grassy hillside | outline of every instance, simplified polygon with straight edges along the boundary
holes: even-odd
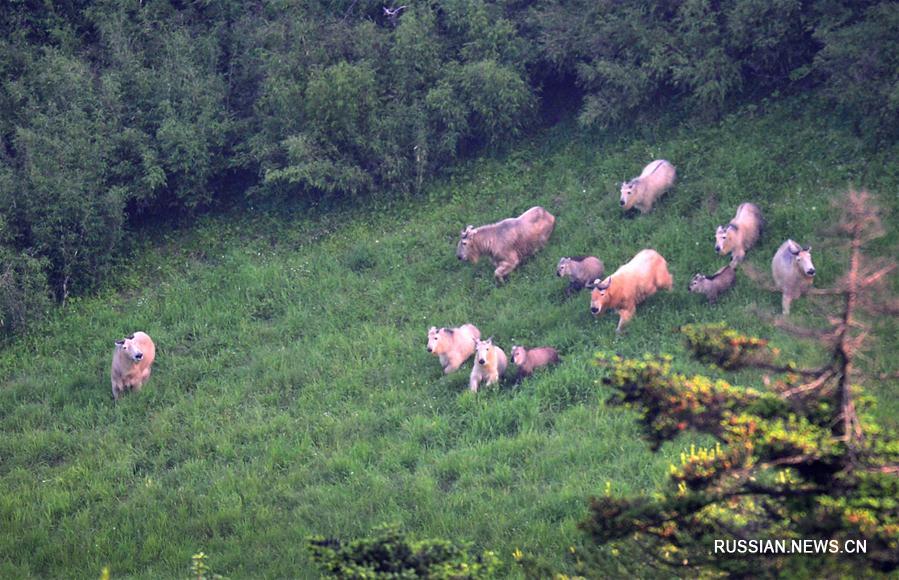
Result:
[[[115,577],[159,578],[185,575],[193,552],[207,552],[213,570],[233,578],[315,576],[302,543],[308,534],[359,536],[380,523],[397,522],[418,536],[466,540],[497,551],[506,562],[515,547],[558,564],[568,546],[581,541],[575,525],[585,514],[585,499],[609,486],[620,493],[654,490],[683,445],[667,446],[656,456],[640,441],[631,413],[602,405],[606,392],[589,360],[595,350],[672,353],[685,371],[710,372],[687,361],[674,328],[688,322],[726,320],[743,331],[774,337],[790,358],[813,364],[817,349],[777,333],[750,308],[778,312],[780,296],[760,291],[740,272],[737,288],[712,308],[685,288],[693,272],[712,272],[726,261],[714,254],[713,227],[730,219],[739,201],[753,200],[763,209],[770,226],[748,261],[766,271],[774,250],[787,236],[813,245],[820,286],[834,280],[843,264],[838,253],[818,246],[816,231],[834,215],[828,200],[852,183],[882,194],[890,233],[880,248],[897,243],[898,150],[870,152],[834,123],[795,104],[763,114],[749,108],[713,127],[652,128],[621,136],[588,137],[561,126],[494,158],[470,163],[427,191],[424,199],[380,201],[369,207],[311,207],[252,217],[231,215],[207,218],[185,231],[151,231],[138,241],[114,291],[78,302],[0,355],[0,577],[93,577],[107,564]],[[675,292],[659,294],[641,307],[625,336],[615,338],[616,314],[592,319],[586,293],[567,300],[553,267],[562,255],[594,253],[612,270],[646,246],[665,255],[675,279]],[[508,351],[514,343],[556,345],[565,363],[512,388],[467,392],[467,369],[445,378],[436,359],[425,351],[427,326],[472,322]],[[459,229],[516,214],[540,203],[558,217],[548,247],[496,288],[488,262],[472,267],[453,256]],[[158,344],[154,375],[144,391],[112,405],[107,370],[114,340],[141,328]],[[618,208],[616,183],[661,156],[677,165],[680,182],[650,216],[624,217]],[[874,370],[892,370],[898,342],[896,321],[885,321]],[[893,385],[879,385],[880,416],[895,425],[899,409]],[[794,316],[808,317],[812,311],[804,299],[794,303]]]

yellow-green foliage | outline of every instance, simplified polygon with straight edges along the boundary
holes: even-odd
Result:
[[[608,371],[603,381],[616,391],[608,402],[633,406],[639,413],[649,439],[655,448],[663,441],[688,428],[700,429],[720,437],[740,421],[739,416],[745,407],[753,406],[770,414],[786,411],[787,405],[772,394],[736,387],[721,379],[715,380],[702,375],[687,376],[672,371],[670,355],[646,355],[641,359],[626,359],[616,355],[597,353],[596,364]]]
[[[688,377],[671,371],[672,357],[649,356],[636,360],[600,354],[596,357],[615,393],[609,402],[630,405],[640,412],[644,433],[656,448],[687,428],[712,436],[712,446],[694,445],[680,455],[680,464],[670,464],[668,490],[650,497],[621,498],[609,494],[592,500],[591,517],[582,525],[598,544],[618,544],[627,538],[653,552],[654,562],[676,567],[697,566],[706,573],[753,573],[791,570],[795,574],[822,573],[855,569],[886,573],[899,567],[896,533],[899,529],[899,478],[894,474],[899,457],[896,434],[876,427],[869,418],[865,420],[866,438],[851,445],[833,434],[839,411],[824,398],[790,405],[776,395],[737,387],[702,376]],[[808,558],[771,554],[708,558],[714,539],[750,538],[847,540],[861,538],[867,542],[864,556],[830,553]],[[769,350],[762,364],[769,364],[777,350],[767,348],[767,341],[741,335],[722,324],[683,327],[692,351],[698,358],[728,361],[723,366],[751,366],[757,347]]]
[[[698,360],[719,366],[724,369],[732,370],[751,365],[756,362],[765,361],[777,356],[778,350],[768,348],[768,341],[760,338],[746,336],[720,322],[711,324],[692,324],[684,325],[680,330],[684,337],[688,348]]]
[[[395,526],[386,526],[373,531],[373,536],[348,542],[318,537],[310,538],[307,543],[316,564],[327,578],[405,579],[430,578],[437,580],[486,580],[499,577],[502,561],[494,552],[487,550],[479,553],[467,546],[458,545],[447,540],[411,540]]]

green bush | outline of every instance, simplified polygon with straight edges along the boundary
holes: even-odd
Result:
[[[881,2],[865,10],[860,20],[844,26],[819,28],[816,32],[816,38],[825,45],[815,57],[813,69],[826,76],[825,87],[826,94],[840,107],[841,111],[856,120],[861,131],[869,133],[876,138],[886,138],[896,135],[899,130],[899,36],[896,32],[899,28],[899,6],[894,2]]]
[[[234,200],[235,191],[273,202],[317,196],[366,196],[374,192],[420,193],[427,181],[460,158],[509,142],[537,120],[538,104],[552,119],[569,107],[585,128],[628,127],[662,115],[714,119],[744,100],[818,88],[874,143],[888,142],[899,126],[899,40],[899,9],[894,2],[835,0],[704,0],[628,2],[557,1],[517,3],[470,0],[409,4],[391,16],[377,3],[284,0],[207,2],[80,0],[61,3],[9,2],[0,16],[0,158],[5,176],[0,185],[0,211],[10,232],[8,250],[46,261],[46,277],[56,299],[93,290],[108,277],[112,263],[123,256],[122,233],[148,216],[180,219]]]
[[[53,49],[45,49],[20,77],[9,82],[6,87],[14,102],[17,115],[14,131],[9,137],[16,156],[11,159],[11,178],[0,181],[0,203],[9,233],[8,238],[26,253],[48,258],[48,276],[52,289],[59,299],[94,288],[108,274],[123,234],[126,191],[108,183],[117,123],[106,105],[106,94],[96,84],[89,68],[84,62]]]
[[[314,560],[326,577],[335,578],[363,578],[374,579],[427,578],[453,580],[498,578],[501,562],[494,552],[488,551],[478,554],[471,549],[445,540],[432,540],[412,541],[395,527],[385,527],[375,530],[372,538],[359,539],[348,542],[317,537],[308,539],[308,545]]]
[[[219,40],[213,32],[206,29],[200,17],[193,21],[160,2],[138,11],[135,6],[111,2],[98,2],[90,12],[99,33],[98,48],[102,69],[99,80],[109,92],[109,109],[116,117],[121,129],[113,137],[115,156],[110,180],[125,189],[140,209],[193,209],[213,202],[215,195],[210,181],[228,168],[225,150],[231,125],[226,107],[227,80],[217,66],[221,56]]]
[[[36,258],[25,253],[18,253],[15,249],[0,244],[0,262],[3,266],[0,272],[0,337],[18,332],[26,328],[28,324],[41,318],[46,312],[50,304],[50,293],[46,275],[46,259]]]

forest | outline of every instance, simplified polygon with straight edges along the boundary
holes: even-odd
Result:
[[[0,286],[0,331],[6,337],[40,318],[55,304],[98,290],[133,249],[128,236],[146,223],[188,223],[199,214],[234,203],[272,207],[287,200],[353,197],[362,202],[375,191],[414,196],[455,162],[504,145],[526,131],[571,113],[582,130],[624,131],[662,116],[712,122],[738,103],[812,91],[841,113],[872,146],[896,138],[899,121],[899,10],[893,2],[843,0],[611,1],[512,1],[452,0],[395,5],[359,0],[333,1],[9,0],[0,11]]]

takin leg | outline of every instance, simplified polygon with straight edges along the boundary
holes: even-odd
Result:
[[[497,283],[504,282],[507,278],[509,273],[515,269],[520,264],[520,259],[517,254],[512,254],[507,257],[500,260],[496,263],[497,267],[494,273]]]
[[[785,292],[784,292],[782,296],[782,313],[784,317],[790,316],[790,306],[793,299],[793,296]]]
[[[620,334],[625,326],[629,323],[634,314],[634,310],[619,310],[619,321],[618,325],[616,329],[616,334]]]
[[[509,273],[514,270],[517,265],[517,262],[507,261],[501,261],[495,271],[494,276],[498,284],[507,281]]]
[[[147,370],[143,371],[137,379],[131,386],[131,390],[136,393],[140,391],[143,385],[149,377],[150,372],[148,368]]]
[[[448,358],[444,353],[443,355],[442,353],[438,355],[439,361],[444,372],[447,373],[447,370],[446,370],[450,363]]]
[[[470,376],[469,387],[471,392],[477,393],[480,380],[479,375],[473,371]]]
[[[519,367],[513,384],[515,387],[519,386],[522,382],[529,374],[523,368]]]
[[[456,371],[461,365],[461,361],[457,361],[456,359],[451,357],[447,357],[446,360],[445,365],[443,370],[445,374],[449,374]]]

